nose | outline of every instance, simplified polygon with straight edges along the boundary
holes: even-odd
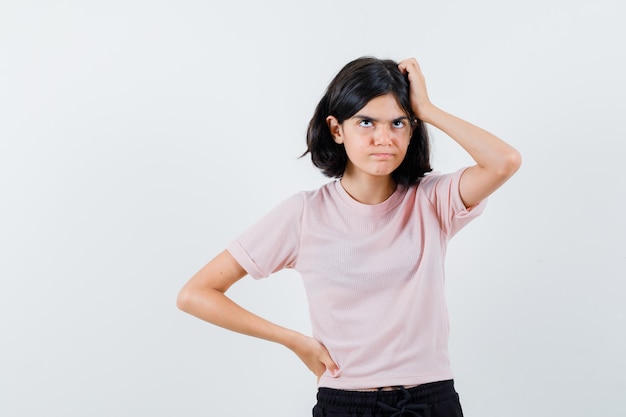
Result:
[[[387,145],[391,144],[392,140],[392,133],[389,126],[380,126],[374,136],[374,140],[376,145]]]

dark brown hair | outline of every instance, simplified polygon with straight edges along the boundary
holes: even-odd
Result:
[[[335,143],[326,121],[327,116],[332,115],[341,123],[353,116],[374,98],[387,94],[392,94],[413,125],[413,131],[406,155],[402,163],[392,174],[395,181],[401,184],[415,183],[426,173],[431,171],[429,139],[425,124],[415,117],[411,108],[408,79],[399,69],[397,63],[391,60],[383,60],[371,57],[361,57],[343,67],[331,82],[316,108],[307,130],[307,149],[303,156],[310,152],[312,162],[328,177],[339,178],[343,175],[348,158],[343,145]]]

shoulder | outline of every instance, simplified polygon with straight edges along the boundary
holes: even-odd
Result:
[[[280,215],[281,212],[284,216],[290,213],[301,213],[309,207],[314,206],[320,206],[328,203],[336,198],[335,182],[330,182],[316,189],[299,191],[283,199],[272,211]]]
[[[421,178],[417,184],[420,188],[427,189],[432,188],[443,182],[452,183],[458,183],[463,173],[468,167],[464,167],[453,172],[447,173],[443,173],[438,171],[434,171],[426,174],[425,176]]]
[[[455,194],[459,194],[459,186],[461,178],[467,167],[463,167],[453,172],[448,173],[434,172],[429,173],[420,179],[420,180],[417,184],[417,190],[418,194],[424,194],[430,198],[440,198],[444,197],[453,198]]]
[[[300,198],[304,205],[314,204],[322,204],[329,201],[335,200],[337,197],[337,181],[332,181],[323,185],[316,189],[301,191],[290,198]]]

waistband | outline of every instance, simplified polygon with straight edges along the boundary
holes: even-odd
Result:
[[[441,402],[457,396],[454,386],[453,380],[442,381],[423,384],[410,388],[397,387],[399,389],[384,391],[380,390],[376,391],[357,391],[341,390],[324,387],[318,388],[317,400],[319,405],[323,407],[339,407],[349,409],[355,409],[365,407],[374,407],[383,404],[397,404],[402,403],[421,404],[426,405]]]

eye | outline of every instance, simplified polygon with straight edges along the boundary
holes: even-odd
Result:
[[[402,120],[397,120],[392,122],[393,127],[396,128],[400,129],[405,127],[405,122]]]
[[[364,127],[372,127],[373,125],[371,121],[372,120],[365,119],[361,119],[359,122],[359,126]]]

